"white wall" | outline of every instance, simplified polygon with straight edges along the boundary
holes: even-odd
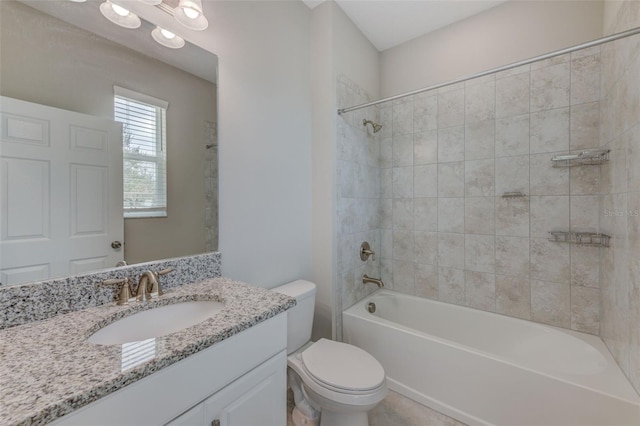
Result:
[[[602,36],[603,6],[601,1],[579,1],[510,1],[464,20],[382,52],[381,57],[381,96],[385,97],[443,82],[580,43]]]
[[[312,280],[317,286],[313,339],[316,340],[321,337],[332,337],[332,308],[335,304],[333,298],[334,294],[332,274],[335,267],[335,238],[333,228],[334,221],[335,189],[333,170],[335,166],[335,140],[336,128],[335,117],[336,93],[333,69],[332,35],[332,16],[333,6],[327,1],[312,11],[312,42],[311,46],[312,60],[311,74],[312,92]]]
[[[310,37],[311,11],[300,1],[204,1],[204,9],[210,21],[209,29],[199,32],[181,29],[165,16],[150,15],[154,12],[141,13],[158,24],[163,23],[192,42],[218,55],[219,59],[219,178],[220,192],[219,197],[220,226],[219,249],[222,253],[223,275],[261,286],[270,287],[300,278],[310,279],[311,275],[311,129]]]
[[[335,299],[342,296],[336,292],[335,282],[336,260],[336,232],[335,221],[336,191],[335,185],[336,171],[336,125],[338,102],[336,91],[336,79],[339,74],[347,75],[376,97],[378,96],[379,80],[379,63],[378,52],[337,5],[334,1],[328,1],[313,9],[311,31],[312,40],[311,47],[312,60],[311,77],[312,99],[312,169],[313,173],[312,182],[312,251],[313,255],[312,268],[312,280],[317,284],[316,313],[314,324],[314,338],[335,336],[335,330],[332,331],[333,318],[341,313],[335,310]]]

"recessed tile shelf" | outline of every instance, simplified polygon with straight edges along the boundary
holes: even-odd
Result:
[[[609,160],[609,154],[610,150],[588,150],[575,154],[555,156],[551,158],[553,167],[570,167],[580,165],[601,165]]]
[[[549,241],[573,244],[585,246],[600,247],[609,247],[610,236],[602,233],[584,232],[549,231],[550,236]]]

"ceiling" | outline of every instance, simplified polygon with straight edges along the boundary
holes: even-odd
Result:
[[[110,22],[102,16],[99,10],[100,1],[89,1],[82,3],[67,1],[32,1],[18,0],[26,5],[90,32],[141,53],[159,60],[215,84],[217,80],[217,56],[188,42],[182,49],[168,49],[153,41],[150,35],[152,30],[155,26],[142,19],[142,27],[137,30],[125,30]],[[177,0],[164,0],[168,5],[177,4]]]
[[[334,0],[374,46],[380,51],[385,50],[432,31],[476,14],[505,2],[507,0]],[[303,0],[310,8],[314,8],[326,0]]]

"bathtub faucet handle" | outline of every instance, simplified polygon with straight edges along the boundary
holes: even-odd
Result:
[[[371,250],[369,243],[365,241],[361,244],[360,253],[360,257],[362,261],[366,261],[367,260],[369,256],[371,256],[373,261],[375,261],[375,252]]]

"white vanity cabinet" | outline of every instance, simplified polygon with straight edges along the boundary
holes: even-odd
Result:
[[[285,312],[245,330],[227,339],[160,370],[67,415],[54,422],[55,425],[107,425],[111,426],[120,425],[152,426],[169,425],[207,426],[211,425],[230,426],[282,426],[286,425],[286,352],[287,316]]]
[[[269,360],[172,421],[165,426],[283,426],[286,422],[286,411],[281,407],[286,406],[286,393],[281,390],[286,388],[286,353],[284,358],[279,354]]]

